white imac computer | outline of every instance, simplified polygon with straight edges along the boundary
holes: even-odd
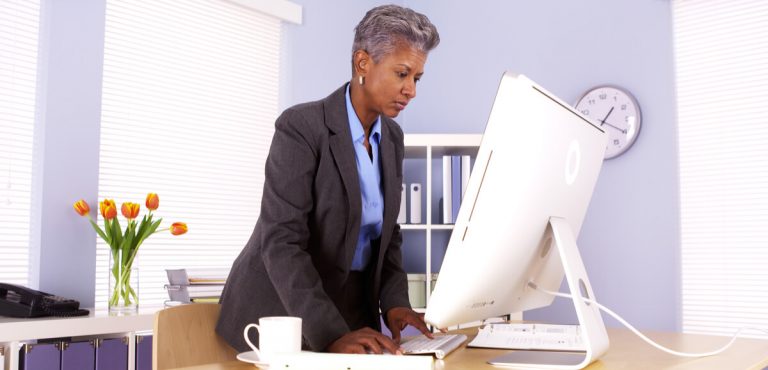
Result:
[[[531,288],[529,282],[550,291],[558,291],[564,276],[572,294],[586,352],[513,351],[497,359],[489,359],[489,363],[500,366],[581,369],[607,352],[608,338],[598,308],[583,298],[595,299],[577,248],[576,242],[603,160],[608,138],[603,130],[556,97],[524,76],[505,73],[502,78],[440,271],[438,280],[427,306],[425,318],[428,323],[440,328],[550,305],[554,297]]]

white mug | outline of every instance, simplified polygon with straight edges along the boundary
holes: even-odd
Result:
[[[302,339],[301,327],[302,319],[298,317],[278,316],[272,317],[263,317],[259,319],[259,324],[248,324],[244,329],[243,334],[246,342],[249,346],[259,357],[260,362],[269,362],[272,355],[279,353],[297,353],[301,351],[301,337]],[[250,340],[248,336],[248,331],[254,326],[259,332],[259,347],[256,347]]]

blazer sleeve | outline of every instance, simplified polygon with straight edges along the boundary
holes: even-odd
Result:
[[[385,253],[382,269],[382,280],[380,300],[380,306],[382,313],[386,314],[389,309],[396,307],[402,307],[411,308],[408,296],[407,276],[402,267],[402,256],[401,252],[402,236],[399,225],[395,225],[392,237]]]
[[[312,349],[318,351],[324,350],[336,339],[350,331],[344,319],[324,289],[319,272],[313,265],[311,255],[307,252],[309,237],[308,219],[314,204],[312,188],[317,169],[318,151],[310,126],[300,113],[289,109],[278,118],[265,170],[266,174],[260,219],[264,228],[260,244],[262,249],[261,254],[269,277],[282,303],[289,315],[301,317],[303,336]]]

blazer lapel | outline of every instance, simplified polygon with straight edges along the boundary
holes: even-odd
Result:
[[[345,96],[346,84],[325,99],[325,122],[331,133],[329,140],[330,150],[340,174],[348,199],[349,208],[348,213],[348,222],[346,226],[345,251],[344,260],[338,260],[339,267],[346,271],[350,268],[354,254],[360,226],[362,208],[361,193],[354,149],[349,128]]]

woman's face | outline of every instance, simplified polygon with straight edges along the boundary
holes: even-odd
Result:
[[[416,84],[423,74],[424,65],[426,61],[427,55],[419,50],[401,43],[393,52],[382,57],[378,63],[374,63],[372,59],[368,60],[365,70],[360,71],[365,79],[362,88],[368,112],[375,115],[382,114],[388,117],[396,117],[416,95]]]

